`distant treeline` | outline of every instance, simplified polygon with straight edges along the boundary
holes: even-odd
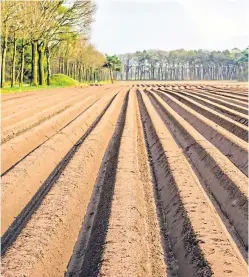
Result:
[[[182,49],[171,51],[151,50],[119,55],[123,65],[121,73],[119,71],[117,78],[123,80],[233,80],[248,81],[248,49],[242,50],[235,48],[231,50],[217,51],[195,50],[189,50],[189,51]]]

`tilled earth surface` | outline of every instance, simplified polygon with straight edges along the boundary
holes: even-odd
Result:
[[[169,84],[119,84],[85,88],[58,89],[2,97],[2,203],[1,239],[2,277],[99,277],[103,276],[114,277],[196,277],[244,277],[248,276],[247,265],[248,237],[248,194],[247,190],[248,166],[248,93],[245,88],[233,85]]]

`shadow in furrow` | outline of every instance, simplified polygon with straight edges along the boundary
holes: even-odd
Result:
[[[79,233],[78,239],[75,245],[74,250],[67,267],[66,277],[97,277],[101,266],[101,261],[108,228],[108,224],[111,211],[112,202],[115,184],[118,159],[121,140],[124,128],[129,96],[129,91],[125,98],[116,126],[112,137],[109,143],[99,170],[94,189],[83,223],[82,227]]]
[[[147,111],[140,92],[138,94],[138,99],[142,122],[145,136],[148,155],[150,158],[150,165],[153,179],[155,194],[156,204],[159,216],[159,221],[161,226],[162,238],[164,246],[166,259],[166,263],[168,266],[169,276],[211,276],[212,272],[210,267],[203,254],[198,244],[195,233],[181,199],[179,193],[176,183],[159,138],[156,132],[150,117]]]
[[[239,145],[234,143],[228,138],[219,133],[214,127],[210,126],[197,117],[193,114],[182,107],[177,103],[170,99],[164,94],[158,91],[157,90],[156,94],[160,97],[173,109],[182,117],[186,120],[201,134],[217,148],[226,156],[230,159],[233,164],[237,167],[248,177],[248,154],[246,150],[242,149]],[[151,97],[154,98],[153,94]]]
[[[16,239],[22,230],[26,225],[31,218],[32,214],[38,209],[42,202],[45,197],[59,178],[63,171],[66,167],[78,149],[93,130],[97,125],[115,98],[117,93],[110,101],[102,112],[84,134],[69,151],[61,161],[55,168],[33,197],[30,201],[16,218],[11,225],[4,234],[1,239],[1,256],[3,256]]]
[[[28,156],[36,150],[43,145],[49,140],[55,136],[75,121],[89,109],[97,102],[101,99],[98,99],[91,104],[85,109],[82,111],[75,117],[69,122],[57,131],[56,133],[49,137],[41,143],[38,145],[24,156],[9,168],[5,171],[1,173],[1,177],[5,176],[5,175],[15,167]],[[113,99],[114,101],[114,98]]]
[[[217,212],[225,222],[228,230],[234,239],[235,237],[242,254],[246,259],[248,246],[248,232],[247,228],[248,208],[248,199],[222,169],[213,158],[193,137],[190,133],[185,130],[181,124],[170,115],[167,111],[157,100],[151,93],[146,93],[162,120],[168,128],[178,144],[184,151],[185,156],[191,163],[192,167],[197,174],[202,185],[206,191],[214,205],[218,208]]]
[[[188,100],[181,97],[181,95],[177,95],[169,91],[165,91],[165,92],[178,100],[187,106],[191,108],[197,112],[221,126],[227,130],[245,141],[248,141],[248,134],[247,130],[244,129],[221,117],[195,104]],[[184,92],[180,92],[181,94],[190,98],[191,98],[191,96],[185,95]],[[192,99],[195,101],[200,103],[199,99]],[[152,91],[162,93],[157,90],[153,89]],[[161,94],[161,96],[163,95],[167,96],[165,94]],[[207,104],[203,103],[201,103],[205,105]]]

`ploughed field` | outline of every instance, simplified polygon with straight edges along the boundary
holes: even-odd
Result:
[[[182,84],[144,84],[119,84],[85,88],[59,89],[2,97],[2,225],[1,236],[3,277],[57,277],[61,276],[74,277],[106,276],[111,277],[156,277],[167,276],[192,277],[196,276],[237,277],[247,277],[248,231],[247,227],[248,209],[247,187],[248,163],[248,92],[242,87],[220,85]]]

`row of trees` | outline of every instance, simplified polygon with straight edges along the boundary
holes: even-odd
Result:
[[[229,50],[221,51],[215,51],[193,50],[187,51],[183,49],[168,51],[152,50],[140,52],[124,54],[119,56],[123,64],[122,70],[118,75],[118,79],[125,80],[244,80],[248,80],[248,48],[243,51],[235,48],[230,51]]]
[[[95,6],[92,0],[69,1],[65,0],[45,0],[41,1],[1,1],[1,9],[2,13],[1,20],[1,45],[2,49],[1,62],[1,88],[8,83],[12,86],[18,83],[21,87],[25,81],[33,85],[50,85],[51,73],[64,73],[80,81],[91,80],[100,80],[103,78],[109,78],[109,71],[102,66],[106,63],[106,57],[95,49],[89,42],[90,28],[95,10]]]
[[[110,79],[110,73],[108,69],[104,67],[107,61],[107,57],[98,51],[89,43],[85,39],[77,39],[63,42],[58,50],[54,55],[52,61],[52,73],[59,73],[67,75],[76,80],[80,82],[90,82],[101,81]]]

